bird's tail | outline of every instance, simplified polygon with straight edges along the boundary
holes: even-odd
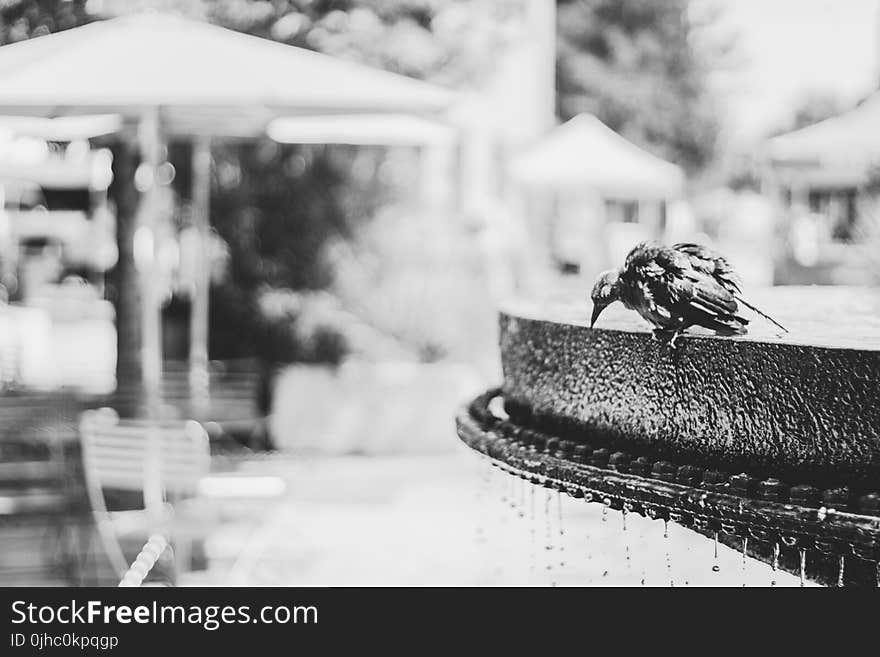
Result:
[[[735,299],[744,305],[748,308],[755,312],[778,327],[783,331],[787,333],[789,332],[787,329],[774,319],[759,309],[749,303],[739,296],[735,296]]]

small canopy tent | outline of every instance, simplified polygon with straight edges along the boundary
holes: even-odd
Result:
[[[685,178],[680,167],[656,157],[617,134],[593,115],[581,114],[558,127],[531,149],[513,160],[511,172],[514,179],[526,186],[549,189],[562,189],[573,187],[589,187],[605,198],[626,199],[667,199],[681,195]]]
[[[807,185],[842,186],[856,186],[864,182],[869,167],[880,163],[880,93],[876,93],[852,110],[809,126],[772,138],[767,142],[765,151],[769,166],[791,182],[795,180]]]
[[[681,197],[685,178],[682,169],[651,154],[617,134],[593,115],[581,114],[556,128],[537,144],[511,161],[511,178],[522,187],[526,198],[532,202],[552,201],[552,207],[534,208],[528,213],[541,217],[531,227],[536,236],[545,232],[552,259],[565,271],[583,271],[609,266],[623,257],[635,241],[657,236],[661,232],[666,202]],[[621,221],[609,222],[611,212],[619,213]]]
[[[152,279],[155,256],[152,219],[157,201],[155,180],[164,158],[164,144],[169,137],[193,139],[193,216],[203,240],[207,240],[211,137],[252,137],[264,134],[268,123],[279,116],[399,112],[430,115],[446,109],[453,98],[448,92],[425,83],[298,48],[175,16],[149,13],[103,21],[0,48],[0,114],[24,116],[51,117],[91,114],[119,114],[124,120],[123,134],[137,134],[146,175],[139,175],[143,209],[133,248],[141,289],[140,372],[148,393],[157,396],[161,369],[160,313]],[[202,276],[194,291],[190,349],[193,379],[204,378],[207,364],[208,266],[203,263]],[[119,224],[132,221],[132,216],[119,216]],[[131,257],[122,251],[119,258]]]

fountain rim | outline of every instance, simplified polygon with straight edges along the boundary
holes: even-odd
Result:
[[[524,321],[575,327],[582,330],[637,335],[652,335],[652,327],[634,315],[625,322],[626,326],[614,325],[599,325],[591,328],[589,320],[588,300],[584,300],[584,314],[576,317],[566,315],[562,310],[563,305],[568,310],[570,301],[546,304],[536,300],[513,298],[500,303],[498,311],[500,318],[507,321]],[[680,336],[679,340],[704,340],[739,343],[745,345],[756,345],[767,344],[784,347],[808,347],[812,349],[835,351],[856,351],[880,356],[880,342],[858,342],[849,337],[828,340],[817,338],[813,335],[799,338],[797,332],[793,331],[779,335],[770,335],[751,331],[743,335],[721,336],[699,327],[692,327]]]
[[[605,502],[610,508],[634,512],[646,517],[665,520],[700,531],[714,531],[778,542],[835,555],[851,554],[872,561],[880,561],[880,510],[859,508],[853,511],[790,499],[796,487],[790,487],[779,496],[779,486],[774,486],[778,499],[767,499],[753,493],[759,480],[745,473],[730,475],[724,481],[704,482],[706,468],[657,460],[674,466],[675,470],[664,477],[626,472],[627,463],[621,458],[622,465],[608,464],[609,449],[598,448],[589,455],[574,455],[575,442],[523,426],[493,414],[488,406],[492,400],[503,395],[501,388],[493,388],[478,396],[460,410],[456,418],[458,435],[467,446],[488,458],[491,464],[511,474],[545,487],[559,490],[573,497]],[[731,485],[734,477],[748,477],[752,485],[739,491]],[[872,491],[864,499],[877,500],[878,494]],[[815,489],[814,498],[821,499],[823,492]],[[596,457],[602,451],[597,464],[586,460]]]

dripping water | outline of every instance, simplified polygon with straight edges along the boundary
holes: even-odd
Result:
[[[531,483],[529,493],[530,500],[529,503],[529,517],[530,539],[530,573],[534,574],[536,567],[536,535],[535,498],[535,485]]]
[[[483,525],[483,519],[489,515],[486,508],[485,508],[490,498],[491,484],[491,464],[486,462],[482,464],[480,476],[480,483],[477,492],[477,501],[476,505],[478,512],[476,521],[475,536],[476,543],[481,544],[486,542],[486,531]]]
[[[770,586],[772,587],[776,586],[775,574],[778,568],[778,564],[780,552],[780,546],[778,542],[774,543],[771,569],[773,574]]]
[[[506,493],[505,486],[506,482],[503,475],[499,477],[500,472],[493,468],[492,474],[494,486],[498,488],[499,492],[500,500],[502,505],[506,505]]]
[[[806,549],[802,547],[799,550],[799,569],[800,587],[804,587],[806,580]]]
[[[528,482],[524,478],[520,478],[520,492],[519,501],[518,516],[521,518],[525,517],[526,499],[526,490],[528,486]]]
[[[621,511],[623,536],[625,552],[625,565],[627,573],[630,573],[632,569],[631,558],[631,553],[629,537],[627,530],[627,524],[626,522],[628,510],[628,504],[624,503]]]
[[[744,536],[742,540],[742,586],[746,588],[746,572],[747,562],[748,540],[749,540],[747,536]]]
[[[713,562],[712,571],[717,574],[720,570],[718,550],[718,531],[713,531],[713,546],[714,550],[713,557]]]
[[[845,557],[842,555],[840,555],[839,560],[839,569],[837,583],[837,587],[844,587],[845,562]]]
[[[587,529],[585,533],[585,544],[587,556],[588,561],[592,559],[592,554],[590,550],[590,536],[589,527],[590,525],[588,521],[586,524]],[[593,499],[593,495],[589,492],[584,492],[584,499],[587,504],[591,503]],[[593,581],[592,569],[589,569],[588,583],[592,583]]]
[[[553,570],[553,563],[552,552],[554,548],[553,543],[550,503],[551,505],[551,491],[548,487],[545,491],[544,513],[545,521],[545,550],[547,553],[547,559],[545,568],[551,574]],[[555,581],[551,581],[551,586],[555,586]]]
[[[560,568],[565,568],[564,550],[565,552],[564,537],[563,512],[562,507],[562,495],[559,489],[556,490],[556,495],[558,523],[559,545],[558,549],[559,553],[559,564]]]
[[[667,578],[669,581],[669,586],[674,588],[675,584],[672,575],[671,550],[669,544],[669,534],[668,530],[669,520],[666,518],[663,519],[664,527],[663,535],[665,550],[665,559]]]

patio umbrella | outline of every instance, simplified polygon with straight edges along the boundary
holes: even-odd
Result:
[[[129,126],[136,123],[147,170],[155,172],[162,163],[164,142],[169,136],[193,138],[193,219],[203,240],[207,241],[211,137],[253,137],[264,133],[268,122],[280,116],[401,112],[411,114],[433,114],[446,108],[453,98],[448,92],[423,82],[211,25],[174,16],[151,13],[110,19],[0,48],[0,114],[52,117],[85,114],[119,114]],[[146,390],[157,398],[161,371],[159,303],[152,282],[154,253],[150,205],[157,202],[153,175],[140,176],[146,207],[134,247],[142,284],[142,330],[141,371]],[[207,377],[208,266],[203,262],[194,295],[190,347],[192,380]]]
[[[39,138],[48,141],[66,142],[93,138],[115,133],[122,128],[122,117],[116,114],[70,116],[50,118],[23,116],[0,116],[0,130],[18,136]]]
[[[267,129],[268,136],[281,143],[320,144],[331,143],[353,145],[405,146],[418,146],[447,145],[455,138],[454,128],[439,122],[412,115],[392,114],[365,114],[361,115],[305,116],[280,118],[271,122]]]

